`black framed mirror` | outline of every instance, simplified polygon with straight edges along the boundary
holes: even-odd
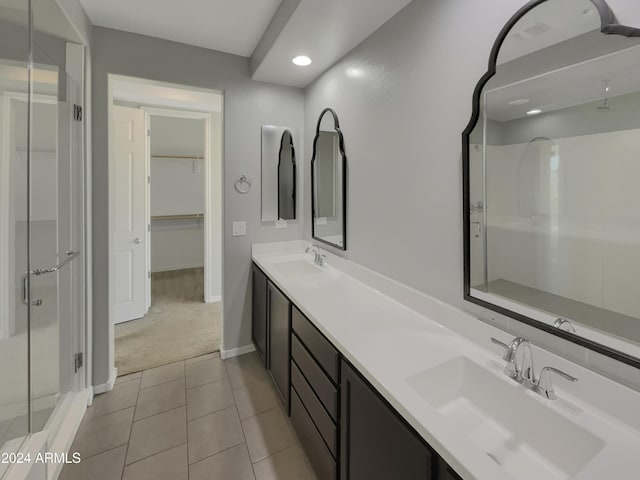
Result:
[[[336,248],[346,251],[346,200],[347,178],[347,159],[345,153],[344,140],[337,115],[331,108],[325,108],[321,113],[318,119],[313,146],[313,154],[311,162],[312,216],[312,235],[314,239]]]
[[[295,150],[291,131],[287,129],[282,133],[278,157],[278,189],[278,219],[283,220],[292,220],[296,219],[296,163]]]
[[[297,130],[291,127],[271,125],[262,125],[261,130],[261,216],[262,222],[293,221],[297,219],[297,192],[298,173],[296,153]]]
[[[640,306],[636,286],[640,260],[640,193],[635,180],[640,174],[640,48],[640,29],[620,24],[605,0],[533,0],[520,9],[501,30],[491,52],[488,69],[474,90],[472,117],[463,135],[464,299],[639,368],[640,368]]]

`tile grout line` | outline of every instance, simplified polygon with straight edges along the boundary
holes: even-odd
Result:
[[[142,382],[142,373],[140,379],[140,385],[136,397],[136,401],[134,407],[131,423],[128,440],[127,441],[125,454],[120,479],[124,480],[124,472],[126,468],[127,464],[127,460],[129,449],[131,438],[133,427],[135,423],[135,416],[138,402],[140,394]]]
[[[233,391],[233,386],[231,386],[231,380],[228,380],[232,390],[232,396],[234,401],[234,405],[238,418],[240,424],[240,428],[244,441],[245,449],[246,447],[248,457],[251,464],[252,473],[253,473],[254,480],[257,478],[253,462],[252,462],[247,440],[243,425],[242,426],[242,421],[240,418],[240,414],[238,409],[237,402],[235,395]],[[229,370],[225,361],[225,369],[227,373],[227,377],[229,378]]]
[[[185,422],[186,444],[186,449],[187,449],[186,453],[187,475],[187,480],[189,480],[191,475],[190,465],[189,458],[189,424],[188,401],[187,392],[188,394],[187,381],[186,377],[187,373],[186,370],[187,366],[185,361],[184,369],[185,367],[185,376],[184,380],[185,392]]]
[[[134,423],[151,418],[158,415],[177,409],[181,407],[185,407],[185,416],[186,414],[186,391],[185,394],[185,403],[183,404],[160,411],[148,416],[137,419],[135,417],[135,413],[138,411],[134,412]],[[170,383],[177,382],[184,379],[184,377],[182,378],[176,379],[170,382],[167,382],[157,386],[167,385]],[[149,389],[152,388],[154,387],[149,387]],[[139,401],[139,398],[136,406]]]

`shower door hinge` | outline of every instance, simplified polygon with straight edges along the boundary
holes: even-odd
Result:
[[[74,360],[75,372],[76,374],[83,365],[83,352],[79,352],[81,353],[76,353],[74,356]]]
[[[82,115],[83,117],[82,110],[82,106],[75,104],[73,106],[73,119],[76,121],[82,121]]]

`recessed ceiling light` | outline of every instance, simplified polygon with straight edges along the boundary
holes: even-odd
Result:
[[[523,98],[524,99],[519,99],[513,100],[509,102],[509,105],[513,105],[516,106],[528,104],[530,101],[529,99]]]
[[[528,110],[527,115],[536,115],[542,113],[542,110],[538,109],[533,109],[529,111]]]
[[[307,56],[302,55],[294,58],[292,60],[293,63],[298,66],[307,66],[311,64],[312,63],[311,59]]]

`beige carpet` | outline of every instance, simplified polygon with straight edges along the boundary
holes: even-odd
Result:
[[[115,325],[115,362],[119,375],[135,372],[208,353],[218,350],[221,338],[220,303],[207,304],[203,302],[203,268],[156,273],[152,273],[152,305],[147,315],[141,319]]]

